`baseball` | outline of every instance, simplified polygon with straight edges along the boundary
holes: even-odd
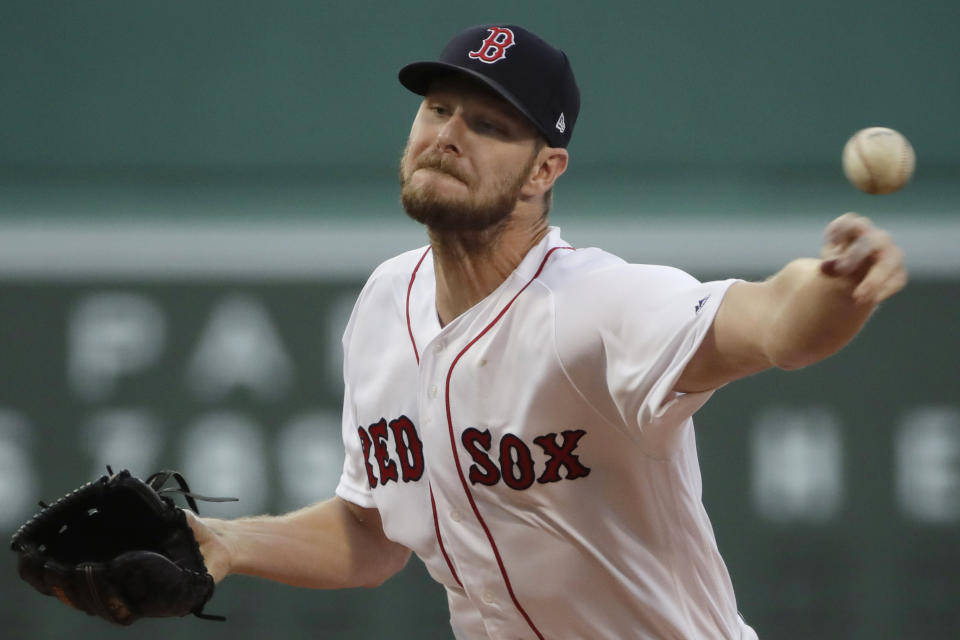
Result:
[[[872,194],[887,194],[897,191],[910,179],[915,167],[915,153],[909,141],[898,131],[884,127],[868,127],[857,132],[847,141],[842,154],[842,163],[844,172],[850,182],[863,191]]]

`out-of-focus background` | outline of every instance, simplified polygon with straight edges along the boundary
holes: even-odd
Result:
[[[845,210],[860,211],[891,230],[905,247],[913,279],[906,291],[883,306],[848,350],[807,371],[763,374],[721,390],[696,418],[706,501],[745,616],[764,638],[956,638],[960,633],[960,386],[958,379],[960,300],[960,5],[953,0],[825,2],[489,2],[469,5],[305,0],[86,2],[4,0],[0,9],[0,532],[8,536],[37,506],[114,466],[145,475],[159,468],[180,468],[202,494],[241,496],[238,504],[203,506],[202,512],[226,516],[287,510],[331,495],[341,467],[339,338],[358,289],[379,260],[426,241],[397,205],[396,165],[418,100],[395,82],[401,64],[435,56],[453,33],[469,25],[500,20],[523,24],[568,51],[584,98],[568,173],[558,186],[552,218],[575,246],[600,245],[632,261],[675,264],[702,279],[767,276],[794,256],[816,255],[823,225]],[[0,637],[12,640],[43,638],[450,638],[444,594],[416,560],[381,589],[311,593],[238,576],[223,583],[207,610],[228,615],[226,624],[192,619],[147,621],[121,631],[41,596],[19,581],[10,552],[0,563]],[[854,131],[873,124],[898,128],[915,144],[918,172],[904,191],[888,196],[866,196],[847,184],[840,169],[841,146]]]

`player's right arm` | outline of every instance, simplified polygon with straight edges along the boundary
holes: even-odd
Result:
[[[197,538],[209,572],[217,583],[229,574],[246,574],[300,587],[327,589],[378,586],[404,567],[410,555],[410,550],[386,538],[378,510],[361,507],[339,497],[333,498],[281,516],[263,516],[230,520],[199,518],[187,511],[187,516]]]
[[[886,232],[877,228],[867,218],[849,213],[834,220],[827,228],[820,260],[810,258],[794,260],[763,283],[738,283],[730,288],[720,307],[712,327],[676,384],[677,391],[690,392],[709,390],[770,367],[794,369],[810,365],[831,355],[849,343],[862,327],[877,305],[902,289],[907,281],[903,252]]]

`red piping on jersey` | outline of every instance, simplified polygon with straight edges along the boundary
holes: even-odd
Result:
[[[436,504],[433,491],[432,490],[432,486],[429,482],[428,485],[431,502],[432,512],[437,540],[438,540],[441,552],[454,578],[459,586],[463,588],[462,583],[459,578],[445,549],[440,532]]]
[[[432,511],[432,516],[434,521],[436,537],[443,557],[452,575],[459,586],[464,588],[454,568],[445,548],[440,531],[435,500],[432,485],[428,482]],[[419,356],[414,336],[413,337],[412,326],[410,315],[410,300],[412,288],[417,273],[423,261],[432,248],[428,247],[423,254],[412,272],[408,286],[406,301],[406,319],[408,331],[416,360],[419,367]]]
[[[416,343],[413,335],[410,314],[410,302],[412,287],[418,271],[423,261],[432,248],[428,247],[424,252],[420,259],[417,263],[411,275],[408,287],[406,299],[406,319],[408,331],[418,366],[420,362]]]
[[[501,319],[514,302],[535,279],[539,276],[550,256],[558,249],[574,249],[568,246],[561,246],[550,249],[544,257],[536,273],[510,300],[492,321],[458,353],[451,365],[446,378],[445,390],[446,412],[451,446],[458,474],[464,491],[473,511],[485,533],[493,551],[500,571],[510,596],[517,609],[539,640],[544,640],[544,636],[539,631],[519,602],[514,592],[503,561],[495,541],[489,528],[479,511],[462,470],[453,428],[450,404],[450,384],[453,371],[456,365],[464,354]]]

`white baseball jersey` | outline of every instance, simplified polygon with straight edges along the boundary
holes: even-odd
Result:
[[[571,249],[554,228],[491,295],[441,329],[437,316],[432,255],[428,247],[409,252],[381,264],[363,289],[344,335],[345,392],[343,429],[346,457],[337,495],[358,505],[379,510],[387,537],[413,550],[447,591],[453,629],[457,639],[591,639],[756,638],[737,613],[733,589],[701,500],[701,482],[691,416],[713,393],[680,394],[672,388],[706,333],[731,281],[702,283],[674,268],[630,264],[598,249]]]

